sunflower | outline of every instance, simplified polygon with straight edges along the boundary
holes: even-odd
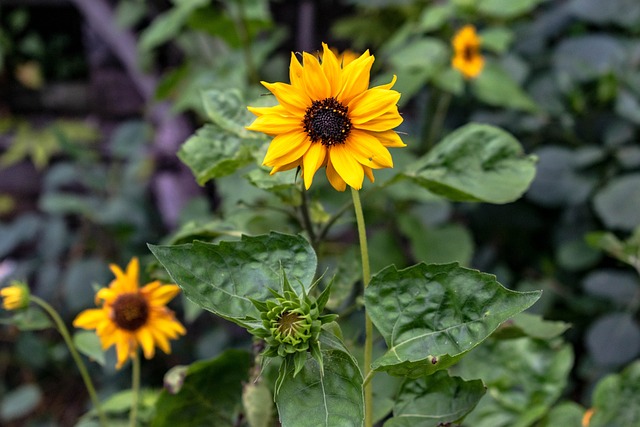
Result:
[[[331,185],[338,191],[344,191],[347,184],[356,190],[361,188],[365,175],[374,182],[373,169],[394,167],[388,147],[405,147],[404,143],[394,130],[403,120],[398,111],[397,104],[401,94],[391,89],[396,79],[385,85],[369,88],[370,71],[375,58],[367,51],[351,62],[341,64],[335,55],[324,42],[322,59],[304,52],[302,64],[292,52],[290,66],[290,84],[261,82],[275,97],[280,104],[272,107],[248,107],[258,118],[246,129],[263,132],[274,137],[268,148],[263,164],[272,168],[271,174],[297,167],[301,168],[305,188],[309,189],[317,169],[326,167],[326,175]]]
[[[15,281],[10,285],[0,290],[0,296],[3,298],[2,305],[5,310],[19,310],[28,306],[30,299],[30,293],[28,287],[23,283]]]
[[[474,26],[470,25],[465,25],[454,36],[452,43],[455,53],[452,62],[452,66],[460,71],[464,77],[468,79],[477,77],[481,72],[484,66],[484,59],[480,52],[480,48],[481,40],[477,34]]]
[[[130,358],[134,357],[140,345],[145,356],[148,360],[154,356],[156,345],[166,353],[171,353],[169,339],[175,339],[180,335],[184,335],[186,331],[182,324],[176,320],[172,311],[167,308],[166,304],[181,291],[177,285],[163,285],[158,281],[151,282],[140,289],[138,285],[139,264],[138,259],[133,257],[124,273],[117,265],[109,265],[116,278],[107,287],[100,289],[96,295],[96,305],[101,305],[101,308],[84,310],[74,319],[73,326],[85,329],[95,329],[104,350],[115,344],[116,348],[118,370]]]

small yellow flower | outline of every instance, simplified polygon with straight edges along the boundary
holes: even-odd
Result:
[[[305,187],[309,189],[316,171],[325,166],[327,179],[336,190],[344,191],[348,185],[355,189],[361,189],[365,174],[373,182],[373,169],[394,167],[388,147],[405,147],[404,143],[394,130],[403,120],[398,111],[397,104],[401,94],[391,89],[396,79],[385,85],[369,88],[370,71],[375,58],[367,51],[351,62],[345,57],[341,64],[335,54],[323,43],[322,59],[305,52],[302,64],[292,52],[290,66],[290,84],[261,82],[278,99],[279,105],[272,107],[247,107],[258,117],[247,129],[262,132],[274,136],[262,164],[272,167],[271,174],[300,166]]]
[[[156,345],[167,354],[171,352],[169,339],[177,339],[179,335],[184,335],[186,331],[183,325],[175,319],[173,312],[165,305],[181,291],[176,284],[163,285],[158,281],[152,282],[139,289],[138,285],[139,263],[135,256],[129,263],[125,273],[116,265],[109,266],[116,277],[108,287],[100,289],[96,295],[96,305],[101,305],[101,308],[84,310],[75,319],[73,323],[75,327],[86,329],[95,329],[104,350],[115,345],[117,354],[117,369],[121,368],[127,359],[134,357],[139,345],[143,350],[144,356],[148,359],[154,357]]]
[[[14,281],[11,285],[0,290],[0,295],[3,299],[3,308],[6,310],[19,310],[28,306],[30,298],[30,293],[26,284],[20,282]]]
[[[484,66],[484,59],[480,52],[481,41],[474,26],[470,25],[466,25],[457,32],[453,38],[452,43],[454,50],[454,56],[452,60],[452,66],[463,74],[464,77],[468,79],[477,77],[481,72]]]
[[[585,412],[583,416],[582,421],[581,423],[582,427],[589,427],[590,421],[594,413],[594,409],[592,408],[591,408],[586,411]]]

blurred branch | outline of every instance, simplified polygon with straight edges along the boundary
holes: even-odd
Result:
[[[186,117],[172,113],[169,102],[154,103],[154,92],[159,79],[155,76],[143,73],[138,64],[137,40],[132,32],[117,27],[114,13],[107,0],[70,0],[82,14],[88,25],[109,47],[113,53],[120,61],[146,103],[150,106],[149,115],[155,126],[153,149],[157,159],[169,158],[174,159],[180,144],[192,134],[193,129]],[[177,170],[161,171],[156,174],[153,184],[159,209],[165,224],[170,228],[175,227],[181,210],[189,199],[200,192],[190,172],[185,166],[176,159]]]

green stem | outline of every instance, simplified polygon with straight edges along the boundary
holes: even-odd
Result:
[[[248,75],[249,82],[255,84],[259,83],[259,76],[253,60],[251,42],[246,15],[244,0],[239,0],[237,4],[239,16],[236,23],[238,33],[242,46],[243,53]]]
[[[300,207],[303,225],[307,232],[310,240],[314,249],[317,249],[316,246],[318,242],[317,239],[310,216],[310,209],[308,201],[308,193],[303,183],[301,193],[301,205]]]
[[[80,373],[93,404],[98,414],[99,420],[101,427],[107,427],[107,422],[95,389],[86,367],[75,346],[68,330],[62,319],[52,306],[37,296],[31,295],[30,300],[45,310],[53,320],[56,326],[56,328],[63,338]]]
[[[140,357],[137,351],[132,358],[132,398],[130,414],[130,421],[129,423],[130,427],[135,427],[137,422],[137,415],[139,403],[140,391]]]
[[[441,132],[445,117],[451,101],[452,97],[451,93],[441,91],[435,109],[434,113],[427,132],[426,133],[423,145],[425,151],[428,151],[434,144],[436,139]]]
[[[365,224],[359,192],[352,188],[352,195],[357,224],[362,263],[363,279],[363,287],[366,289],[370,281],[370,270],[368,249]],[[364,375],[367,379],[370,375],[372,361],[373,333],[373,326],[365,307],[365,335],[364,358]],[[364,427],[372,427],[373,423],[373,401],[372,384],[368,381],[363,385],[364,391],[365,414],[364,423]]]

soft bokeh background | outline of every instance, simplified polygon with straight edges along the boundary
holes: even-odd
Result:
[[[179,148],[208,118],[201,97],[204,90],[237,88],[250,100],[266,92],[257,81],[287,81],[290,51],[316,51],[322,42],[359,53],[368,48],[375,55],[374,82],[386,82],[396,73],[407,149],[393,151],[397,169],[425,152],[446,134],[469,121],[494,124],[511,132],[539,160],[537,178],[522,200],[505,205],[450,203],[403,183],[366,194],[365,213],[369,227],[373,272],[393,262],[401,268],[419,261],[459,263],[496,274],[503,285],[518,290],[544,289],[544,296],[530,311],[571,324],[562,347],[524,348],[482,347],[502,357],[501,366],[520,359],[521,390],[501,390],[516,401],[504,423],[476,420],[476,425],[533,425],[562,400],[590,407],[592,388],[603,375],[619,371],[640,356],[640,287],[638,272],[585,241],[586,233],[603,230],[626,240],[640,223],[640,2],[632,0],[320,0],[0,0],[0,285],[16,278],[28,281],[33,292],[55,305],[69,324],[78,311],[93,305],[94,288],[110,282],[109,262],[123,266],[136,254],[148,268],[146,278],[161,275],[145,243],[185,242],[194,238],[216,240],[230,231],[257,234],[275,229],[295,233],[301,229],[295,218],[279,209],[288,196],[274,188],[270,193],[240,177],[257,167],[253,164],[232,175],[198,186],[190,170],[175,156]],[[22,332],[9,325],[0,327],[0,424],[8,426],[71,426],[88,409],[84,388],[64,345],[54,330]],[[250,339],[243,331],[178,299],[171,304],[188,328],[188,335],[174,344],[174,353],[143,363],[143,382],[149,388],[160,387],[168,367],[214,356],[229,347],[250,348]],[[334,308],[340,307],[357,278],[358,254],[341,250],[355,239],[351,223],[344,219],[333,226],[322,251],[326,265],[336,265],[346,295],[337,295]],[[450,65],[452,35],[466,23],[477,26],[487,64],[478,78],[467,82]],[[129,387],[129,370],[115,371],[112,352],[104,364],[90,365],[102,397]],[[349,200],[348,195],[331,192],[319,172],[313,208],[318,222]],[[496,385],[510,373],[468,363],[460,368],[493,371]],[[392,171],[376,174],[381,183]],[[357,321],[348,335],[358,337]],[[527,415],[532,406],[543,415]],[[538,363],[542,372],[526,371]]]

